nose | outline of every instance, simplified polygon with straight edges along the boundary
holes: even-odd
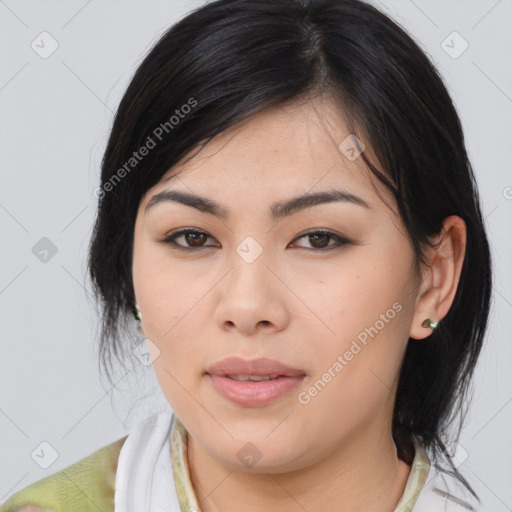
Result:
[[[231,260],[232,264],[232,269],[220,284],[220,297],[214,315],[215,322],[223,330],[237,331],[241,334],[252,335],[260,331],[269,334],[284,330],[290,321],[290,315],[286,303],[287,294],[286,288],[276,274],[275,269],[270,268],[271,264],[261,254],[255,261],[249,262],[236,253]]]

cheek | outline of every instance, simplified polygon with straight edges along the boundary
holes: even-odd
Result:
[[[185,390],[194,394],[195,387],[202,376],[201,354],[206,344],[204,322],[207,315],[208,300],[205,296],[213,286],[214,282],[211,272],[211,266],[201,265],[197,261],[184,263],[176,260],[171,263],[168,255],[159,248],[149,247],[140,247],[138,252],[134,251],[134,285],[138,302],[142,312],[142,325],[144,336],[158,347],[159,355],[153,362],[155,373],[169,402],[178,409],[181,402],[186,403],[191,398]]]
[[[403,303],[404,291],[407,287],[410,276],[405,273],[406,264],[398,263],[384,263],[381,258],[376,258],[375,253],[380,252],[370,250],[365,253],[360,252],[352,258],[345,260],[343,266],[333,267],[320,279],[316,283],[316,288],[312,286],[306,287],[307,299],[324,320],[326,325],[330,327],[331,334],[338,336],[350,335],[354,336],[379,320],[381,315],[390,309],[389,315],[395,317],[398,312],[392,307],[395,302]]]
[[[194,272],[184,263],[178,260],[172,261],[165,249],[142,243],[134,248],[133,275],[135,294],[142,312],[144,332],[150,337],[161,340],[171,337],[183,321],[187,322],[187,316],[201,297],[201,293],[206,285],[203,277],[200,272]]]
[[[334,431],[346,429],[347,433],[352,430],[371,421],[380,410],[390,405],[394,397],[400,366],[407,343],[407,331],[404,327],[408,318],[400,316],[405,313],[399,302],[378,304],[376,300],[371,309],[361,308],[359,302],[355,305],[347,302],[336,323],[332,324],[336,334],[324,338],[310,355],[317,370],[310,380],[302,398],[303,402],[308,400],[311,414],[313,410],[320,416],[327,414]]]
[[[366,393],[372,394],[376,392],[375,385],[380,386],[385,394],[393,387],[407,343],[413,309],[410,302],[413,295],[410,291],[413,274],[406,272],[411,260],[396,261],[392,258],[385,259],[383,251],[374,253],[368,252],[351,261],[342,271],[330,273],[336,277],[325,281],[321,289],[317,288],[315,310],[320,312],[320,316],[324,322],[324,334],[315,349],[315,356],[320,373],[315,376],[325,380],[330,379],[328,374],[323,379],[322,374],[330,369],[336,376],[337,385],[331,386],[343,394],[343,389],[350,389],[354,391],[346,400],[355,401],[363,399]]]

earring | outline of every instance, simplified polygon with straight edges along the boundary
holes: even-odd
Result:
[[[136,304],[134,309],[133,310],[134,316],[136,320],[140,322],[141,320],[141,314],[137,304]]]
[[[433,321],[429,318],[428,318],[424,320],[421,325],[425,328],[430,328],[434,329],[438,326],[438,322],[435,322]]]

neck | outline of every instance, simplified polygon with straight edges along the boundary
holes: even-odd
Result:
[[[406,463],[398,459],[395,445],[390,433],[381,429],[375,432],[369,431],[345,442],[338,450],[311,466],[287,473],[251,473],[236,471],[226,467],[210,456],[189,435],[188,440],[188,460],[190,476],[201,512],[227,512],[243,510],[249,512],[257,512],[278,509],[282,512],[296,512],[306,510],[320,510],[342,512],[393,512],[404,490],[410,469]]]

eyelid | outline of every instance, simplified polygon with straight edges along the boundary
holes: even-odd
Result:
[[[205,231],[198,228],[194,228],[181,228],[177,230],[166,235],[161,241],[162,243],[170,245],[177,250],[188,251],[188,252],[197,251],[203,249],[210,248],[213,246],[192,247],[188,247],[180,245],[175,242],[175,239],[187,233],[192,233],[201,234],[213,239],[214,237]]]
[[[339,248],[346,245],[351,245],[355,244],[352,240],[338,233],[326,228],[312,228],[296,236],[291,242],[305,238],[310,235],[326,235],[335,241],[335,244],[331,244],[323,248],[316,248],[298,247],[301,249],[305,249],[311,252],[326,252],[332,249]],[[195,233],[204,235],[208,238],[215,238],[211,235],[202,229],[190,227],[191,228],[182,228],[170,233],[163,238],[161,242],[171,246],[174,249],[186,252],[195,252],[212,247],[211,245],[207,245],[195,247],[189,247],[180,245],[175,242],[175,239],[188,233]]]
[[[293,241],[302,239],[310,235],[320,234],[321,235],[326,235],[337,242],[335,244],[326,246],[325,248],[310,248],[300,247],[303,249],[314,252],[326,252],[332,249],[339,248],[346,245],[351,245],[355,243],[348,238],[338,233],[326,228],[313,228],[302,233],[296,236]]]

